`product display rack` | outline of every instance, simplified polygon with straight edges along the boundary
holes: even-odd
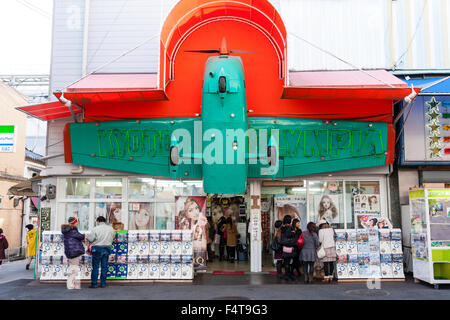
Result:
[[[116,233],[111,249],[111,253],[109,257],[107,279],[109,280],[154,282],[159,281],[181,282],[192,281],[194,277],[192,230],[123,230]],[[59,281],[67,279],[68,267],[68,261],[64,254],[63,235],[59,232],[44,231],[43,235],[42,250],[40,261],[41,272],[40,281]],[[92,272],[92,257],[84,253],[80,260],[78,276],[79,280],[89,280]]]
[[[405,281],[403,269],[403,256],[400,229],[336,229],[336,251],[338,258],[336,262],[336,274],[339,282],[364,282],[370,279],[376,279],[380,281]]]
[[[414,189],[409,192],[411,231],[411,237],[413,268],[414,277],[416,281],[420,280],[432,284],[437,290],[440,284],[450,284],[450,189]]]

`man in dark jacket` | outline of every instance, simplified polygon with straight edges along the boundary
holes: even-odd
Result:
[[[292,273],[292,267],[293,259],[296,255],[296,240],[295,235],[291,226],[291,221],[292,219],[290,215],[286,215],[283,219],[283,224],[280,230],[281,232],[281,239],[280,243],[282,246],[282,255],[285,272],[283,279],[287,281],[294,281],[296,280]]]
[[[64,248],[65,254],[68,259],[69,266],[68,271],[67,285],[67,289],[80,289],[80,282],[77,276],[79,270],[79,266],[80,258],[85,252],[83,244],[83,240],[85,239],[85,235],[81,234],[77,229],[78,221],[75,217],[70,217],[68,220],[69,224],[65,224],[61,226],[63,236],[64,244]]]

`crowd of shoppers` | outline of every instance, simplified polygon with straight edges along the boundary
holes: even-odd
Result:
[[[307,224],[307,230],[302,231],[300,228],[300,219],[293,219],[290,215],[283,216],[283,221],[277,220],[274,225],[274,233],[271,247],[274,251],[274,261],[276,268],[278,278],[287,281],[297,281],[296,277],[298,278],[302,276],[300,269],[301,264],[303,267],[303,273],[304,283],[308,284],[313,282],[315,268],[322,263],[324,266],[325,277],[322,281],[331,282],[334,277],[334,264],[337,258],[335,246],[335,231],[323,217],[316,225],[313,221]],[[319,259],[318,251],[326,252]]]

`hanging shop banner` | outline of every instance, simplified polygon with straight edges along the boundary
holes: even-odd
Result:
[[[413,107],[409,113],[407,120],[404,125],[404,132],[403,136],[404,146],[401,160],[403,164],[407,164],[416,165],[422,163],[441,163],[450,161],[450,96],[442,95],[437,96],[427,95],[423,95],[417,97]]]
[[[307,218],[306,201],[306,196],[280,196],[274,198],[275,204],[275,221],[279,220],[283,221],[284,216],[290,215],[292,219],[299,219],[301,223],[301,229],[305,231],[308,222]]]
[[[175,196],[175,210],[176,214],[175,219],[175,229],[180,230],[193,230],[193,249],[194,253],[193,257],[195,270],[206,270],[207,247],[206,228],[206,197],[202,196]]]
[[[0,125],[0,152],[14,152],[15,150],[14,145],[15,147],[15,136],[14,138],[15,126],[13,125]]]

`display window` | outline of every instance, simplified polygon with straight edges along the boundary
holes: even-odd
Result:
[[[66,178],[68,179],[64,179],[64,187],[61,189],[65,191],[65,198],[74,199],[88,199],[90,196],[90,179],[78,178]]]
[[[388,217],[386,197],[386,184],[384,178],[363,180],[361,179],[330,179],[319,180],[303,180],[303,187],[286,187],[283,193],[279,193],[274,196],[274,220],[283,220],[284,215],[289,214],[291,217],[300,219],[302,231],[310,221],[317,223],[324,218],[336,229],[362,229],[369,228],[371,223],[377,224],[378,228],[387,227],[383,224],[390,223],[383,217]]]
[[[120,199],[122,196],[122,179],[120,178],[115,178],[109,179],[111,178],[104,179],[106,178],[103,178],[99,179],[95,179],[95,197],[98,198],[107,198]]]
[[[175,197],[180,196],[206,196],[203,191],[203,181],[184,181],[160,180],[151,178],[131,177],[123,177],[105,178],[101,177],[85,178],[71,178],[58,178],[59,189],[64,191],[57,194],[57,221],[56,226],[66,223],[70,216],[80,217],[80,229],[85,230],[93,229],[97,216],[105,216],[107,223],[122,223],[125,230],[149,230],[153,229],[162,230],[175,228]]]

